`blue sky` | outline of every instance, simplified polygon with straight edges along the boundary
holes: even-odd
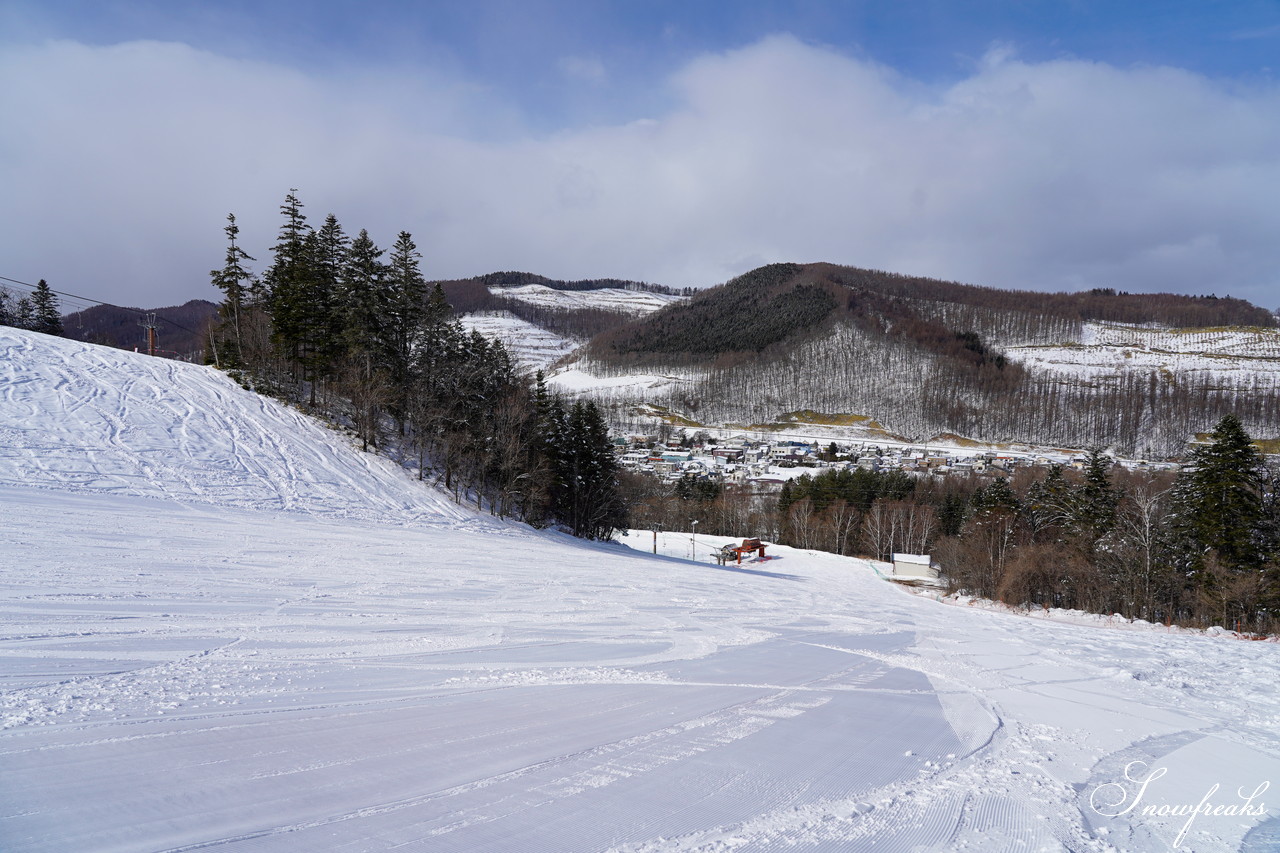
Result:
[[[1009,45],[1026,61],[1078,58],[1119,65],[1170,65],[1217,77],[1272,80],[1280,63],[1280,4],[1273,0],[1234,2],[1116,2],[1112,0],[1019,0],[1004,2],[930,0],[890,2],[667,0],[499,0],[463,2],[177,2],[173,0],[7,3],[8,32],[25,39],[67,38],[98,46],[141,39],[180,42],[232,57],[268,60],[322,72],[372,66],[433,71],[464,77],[500,93],[534,129],[545,131],[589,121],[626,119],[662,105],[662,91],[653,83],[701,54],[741,47],[778,32],[888,66],[909,77],[932,85],[953,81],[967,74],[994,45]],[[604,80],[566,69],[566,58],[597,64]]]
[[[1280,94],[1274,65],[1280,54],[1280,2],[1188,2],[561,2],[7,2],[0,6],[0,109],[25,121],[0,127],[0,181],[12,188],[0,202],[0,274],[151,305],[210,295],[206,271],[220,258],[221,218],[234,210],[260,258],[271,241],[279,199],[295,185],[316,221],[332,210],[351,232],[365,226],[384,245],[402,228],[415,233],[428,272],[445,278],[515,267],[563,277],[610,276],[709,286],[764,261],[826,260],[1010,287],[1069,289],[1083,287],[1235,293],[1275,309],[1280,302],[1280,224],[1270,200],[1280,188]],[[62,250],[68,226],[85,235],[94,250],[74,257]]]

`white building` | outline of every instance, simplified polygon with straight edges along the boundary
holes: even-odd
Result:
[[[895,579],[922,581],[939,581],[940,573],[939,568],[932,561],[930,555],[917,555],[901,553],[894,553],[892,557],[893,567],[891,576]]]

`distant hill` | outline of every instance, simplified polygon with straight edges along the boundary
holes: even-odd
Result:
[[[531,354],[530,366],[541,368],[549,364],[548,354],[567,352],[597,335],[617,328],[642,315],[684,298],[691,290],[682,291],[650,283],[611,279],[562,281],[527,272],[496,272],[474,278],[439,282],[456,316],[515,321],[511,323],[484,323],[485,333],[502,337],[527,338],[532,329],[538,340]]]
[[[146,314],[155,314],[157,321],[157,346],[164,354],[194,360],[201,360],[205,348],[204,333],[209,320],[217,313],[217,305],[206,300],[192,300],[182,305],[148,309],[102,305],[65,315],[63,319],[64,336],[71,339],[131,350],[136,348],[145,352],[147,344],[147,331],[138,324]]]
[[[696,294],[688,302],[629,324],[593,343],[592,355],[608,359],[611,355],[652,354],[700,356],[761,351],[774,344],[809,334],[828,319],[850,320],[968,360],[976,350],[971,336],[953,344],[957,332],[1002,339],[1012,337],[1031,342],[1054,340],[1078,330],[1080,322],[1099,321],[1172,327],[1277,326],[1274,314],[1240,299],[1159,294],[1129,294],[1103,288],[1075,294],[1010,291],[828,264],[772,264]]]
[[[1131,294],[1103,288],[1074,294],[1011,291],[829,264],[772,264],[600,333],[577,356],[574,387],[588,387],[583,375],[600,376],[599,390],[586,391],[612,405],[618,418],[640,401],[667,407],[675,415],[702,423],[768,424],[789,411],[808,410],[833,416],[866,415],[915,440],[946,432],[991,441],[1015,441],[1072,446],[1105,445],[1133,454],[1168,455],[1227,412],[1237,414],[1255,434],[1280,436],[1280,332],[1275,314],[1240,299],[1166,294]],[[629,373],[678,377],[663,385],[646,382],[643,393],[619,379]]]
[[[543,370],[599,333],[614,329],[638,317],[686,298],[662,286],[605,279],[588,282],[561,282],[526,273],[496,273],[474,279],[441,282],[446,298],[466,326],[502,341],[526,370]]]

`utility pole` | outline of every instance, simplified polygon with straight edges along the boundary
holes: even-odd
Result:
[[[151,313],[143,316],[143,319],[139,321],[138,325],[147,330],[147,354],[154,357],[156,350],[156,313]]]

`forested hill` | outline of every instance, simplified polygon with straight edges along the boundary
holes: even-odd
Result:
[[[612,330],[657,306],[689,295],[693,289],[678,289],[650,283],[607,278],[572,281],[557,280],[529,272],[495,272],[472,278],[439,282],[455,316],[482,314],[506,314],[556,336],[573,341],[574,346],[604,332]],[[531,298],[530,290],[559,297],[554,299]],[[618,295],[623,293],[630,298],[620,299]],[[651,299],[637,298],[647,294]]]
[[[1257,435],[1280,436],[1280,331],[1273,313],[1242,300],[1227,297],[1124,293],[1102,288],[1073,294],[1011,291],[829,264],[772,264],[596,335],[574,366],[596,376],[665,374],[683,377],[644,397],[700,423],[767,423],[796,410],[868,416],[917,441],[947,432],[982,440],[1082,446],[1098,444],[1141,455],[1170,455],[1225,414],[1235,414]],[[616,414],[629,411],[623,383],[610,382],[592,395],[613,401]]]
[[[781,263],[761,267],[656,314],[641,318],[594,341],[591,352],[596,358],[655,355],[663,362],[682,354],[700,359],[735,352],[755,352],[811,334],[827,320],[843,319],[954,357],[971,360],[984,337],[997,343],[1059,340],[1087,321],[1158,325],[1167,327],[1276,326],[1272,313],[1240,299],[1166,294],[1131,294],[1102,288],[1073,294],[1012,291],[823,263],[805,265]]]
[[[206,300],[192,300],[181,305],[161,308],[143,309],[101,305],[65,315],[63,319],[63,335],[70,339],[120,348],[145,350],[147,345],[147,332],[139,323],[146,315],[156,314],[157,345],[165,354],[200,360],[206,345],[205,337],[209,321],[217,313],[217,305]]]

